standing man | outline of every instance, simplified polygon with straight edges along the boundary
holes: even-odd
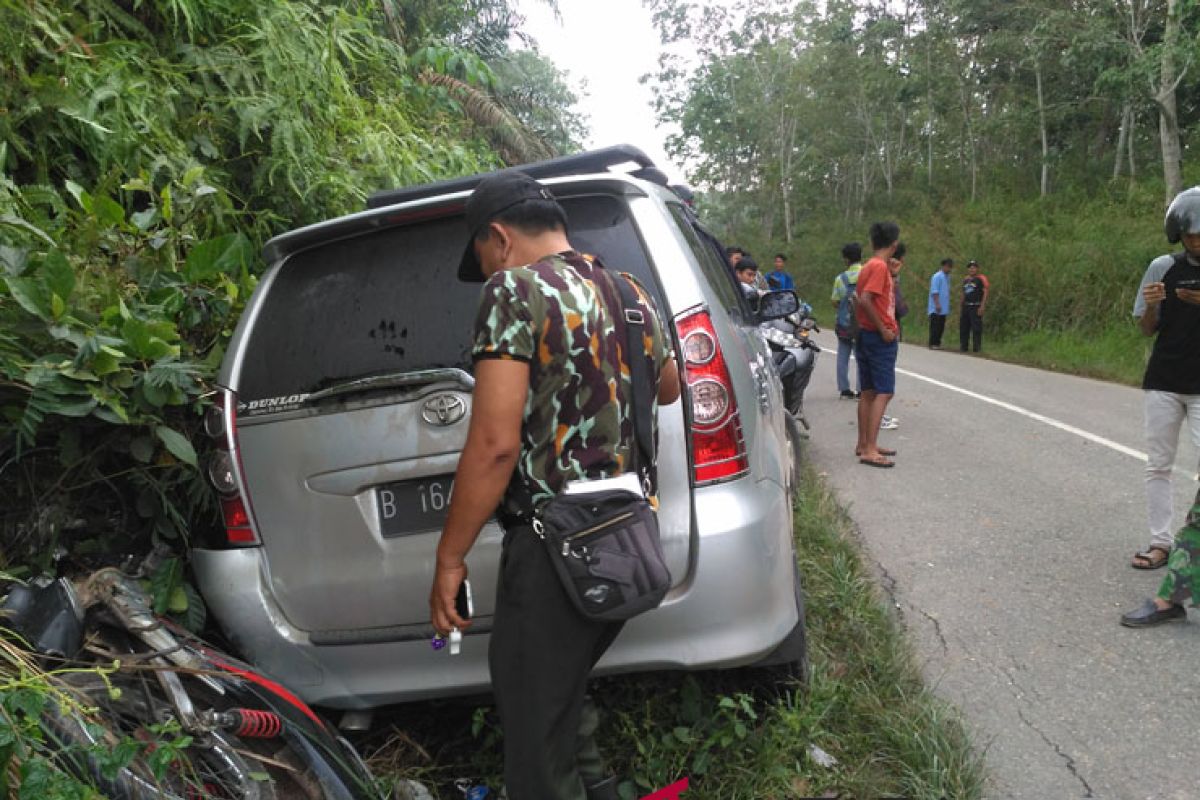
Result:
[[[1200,186],[1180,193],[1169,206],[1165,224],[1167,239],[1173,244],[1182,241],[1184,251],[1155,258],[1145,271],[1133,311],[1143,335],[1156,337],[1143,380],[1145,428],[1148,454],[1145,476],[1150,546],[1133,557],[1132,566],[1141,569],[1156,569],[1166,565],[1172,542],[1172,502],[1171,479],[1181,425],[1186,418],[1194,442],[1200,448]]]
[[[931,276],[927,311],[929,318],[929,348],[935,350],[941,349],[942,341],[947,317],[950,311],[950,287],[949,278],[953,268],[953,260],[945,257],[941,262],[940,269]]]
[[[967,275],[962,284],[962,306],[960,316],[960,351],[967,352],[969,342],[974,352],[980,352],[983,319],[989,288],[985,278],[980,275],[978,261],[972,260],[967,263]]]
[[[794,290],[795,284],[791,275],[785,271],[787,258],[783,253],[777,253],[774,258],[774,270],[766,275],[767,282],[770,290],[781,290],[785,289]]]
[[[724,249],[729,266],[733,269],[736,269],[740,260],[746,255],[745,251],[740,247],[736,246],[729,246]]]
[[[860,243],[854,242],[843,246],[841,253],[846,269],[835,278],[831,299],[836,310],[835,331],[838,343],[836,377],[839,396],[844,399],[855,399],[860,395],[850,388],[849,373],[849,360],[857,337],[858,329],[854,306],[856,286],[862,267],[861,263],[862,249]]]
[[[627,279],[574,251],[566,235],[566,214],[546,188],[522,172],[504,171],[481,180],[466,204],[469,239],[459,269],[459,280],[485,283],[474,327],[475,386],[469,431],[456,474],[455,490],[438,547],[430,599],[432,626],[441,634],[471,625],[456,612],[455,597],[468,572],[465,560],[486,519],[496,513],[505,529],[488,664],[504,735],[505,781],[509,800],[615,800],[616,779],[607,775],[591,737],[596,715],[584,696],[588,674],[623,626],[586,619],[573,606],[531,524],[544,504],[561,492],[567,482],[615,476],[629,463],[632,446],[632,392],[622,353],[621,298],[614,280]],[[645,323],[644,351],[628,355],[645,360],[657,403],[672,403],[680,393],[679,375],[656,309],[647,292],[636,286]]]
[[[895,316],[895,296],[892,273],[889,263],[896,249],[900,232],[898,225],[892,222],[875,222],[869,232],[873,256],[862,268],[857,284],[857,319],[860,330],[856,349],[861,397],[858,408],[858,440],[855,452],[862,464],[884,468],[894,467],[894,450],[879,449],[877,442],[881,421],[895,389],[895,367],[898,348],[898,326]]]

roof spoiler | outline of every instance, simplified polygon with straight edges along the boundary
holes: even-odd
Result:
[[[633,163],[637,168],[627,173],[633,177],[649,181],[665,187],[668,182],[666,176],[657,168],[649,157],[638,148],[627,144],[623,144],[513,167],[536,179],[607,172],[614,167]],[[382,191],[372,194],[367,201],[367,209],[374,209],[439,195],[472,190],[489,172],[432,183]]]

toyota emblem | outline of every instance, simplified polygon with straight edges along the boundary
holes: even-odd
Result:
[[[466,415],[466,405],[463,399],[453,394],[440,394],[425,401],[423,405],[422,417],[428,424],[438,426],[449,426],[461,420]]]

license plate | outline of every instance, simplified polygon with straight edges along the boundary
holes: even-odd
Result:
[[[387,484],[376,488],[376,496],[382,535],[386,537],[396,537],[441,530],[448,512],[453,485],[453,474]]]

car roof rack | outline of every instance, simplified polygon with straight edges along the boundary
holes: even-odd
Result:
[[[536,179],[607,172],[614,167],[633,163],[638,167],[626,174],[664,186],[668,185],[667,178],[644,152],[635,146],[623,144],[513,167]],[[374,209],[437,195],[471,190],[491,172],[474,175],[414,186],[381,191],[373,194],[367,199],[367,209]]]

